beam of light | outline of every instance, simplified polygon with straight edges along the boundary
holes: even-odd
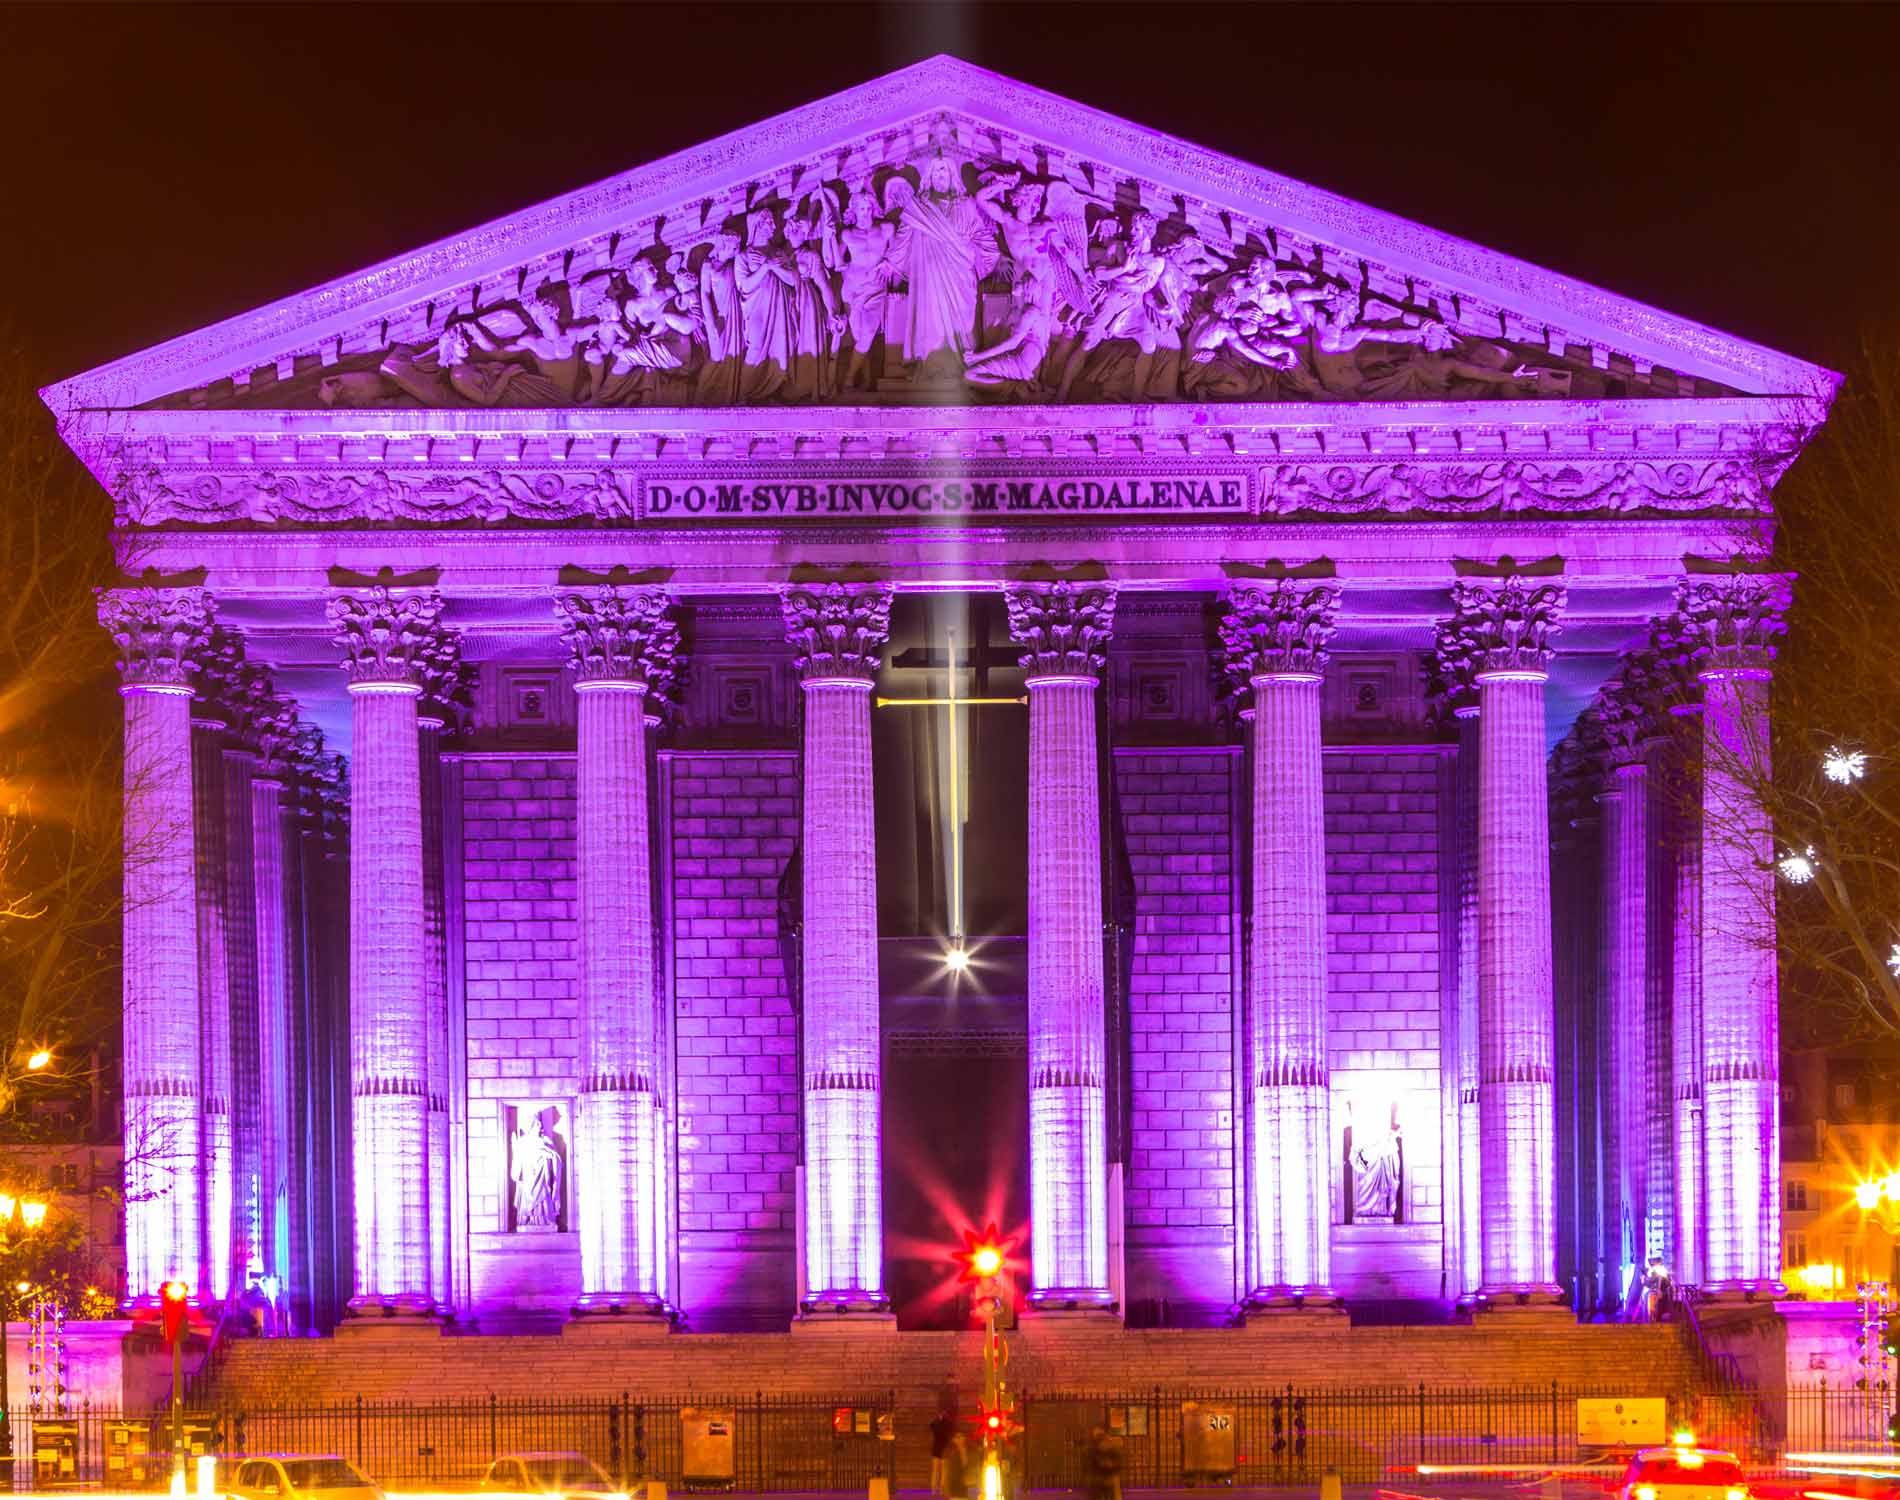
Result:
[[[1028,702],[1027,697],[976,697],[961,696],[953,698],[943,697],[876,697],[873,705],[878,708],[901,707],[938,707],[953,703],[966,707],[1011,705],[1026,706]]]
[[[952,625],[946,633],[946,675],[949,770],[949,830],[951,854],[949,927],[953,946],[947,961],[953,972],[961,972],[969,963],[962,946],[964,933],[963,840],[960,787],[961,763],[958,740],[956,655],[957,633]]]

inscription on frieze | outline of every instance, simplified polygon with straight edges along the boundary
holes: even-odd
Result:
[[[1251,487],[1247,473],[1075,473],[867,477],[861,474],[803,473],[797,476],[745,473],[709,476],[703,472],[642,478],[637,511],[643,521],[721,521],[926,520],[957,517],[1046,519],[1065,515],[1126,518],[1237,516],[1252,513]]]

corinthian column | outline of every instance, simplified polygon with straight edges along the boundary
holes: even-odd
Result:
[[[150,1306],[166,1280],[179,1276],[201,1295],[205,1287],[202,1134],[203,1071],[191,712],[193,656],[207,642],[210,609],[202,590],[137,588],[101,592],[98,617],[118,645],[124,712],[123,946],[122,973],[127,1302]]]
[[[1562,584],[1511,576],[1497,579],[1464,579],[1453,585],[1453,627],[1471,653],[1479,692],[1478,942],[1479,956],[1479,1118],[1482,1149],[1482,1295],[1495,1301],[1528,1302],[1561,1296],[1555,1277],[1552,952],[1544,690],[1550,653],[1547,644],[1565,597]]]
[[[1263,1305],[1330,1297],[1329,1074],[1326,1020],[1325,842],[1321,742],[1321,690],[1340,592],[1334,583],[1286,580],[1230,588],[1221,632],[1231,671],[1248,677],[1253,703],[1251,915],[1246,1004],[1249,1120],[1248,1301]]]
[[[1109,585],[1059,581],[1012,584],[1005,595],[1012,638],[1027,649],[1021,659],[1030,699],[1028,816],[1030,1160],[1032,1199],[1032,1304],[1046,1308],[1109,1307],[1105,1108],[1105,1002],[1100,810],[1095,691],[1113,622],[1115,594]]]
[[[204,1269],[207,1296],[220,1300],[234,1291],[233,1252],[236,1236],[236,1183],[232,1111],[232,1020],[228,969],[228,882],[224,795],[224,747],[229,726],[227,685],[240,653],[235,640],[215,627],[203,656],[199,711],[193,718],[194,835],[197,872],[198,935],[203,1067],[202,1150],[206,1223]],[[207,687],[215,695],[212,702],[202,701]]]
[[[1705,1289],[1740,1293],[1777,1290],[1780,1260],[1778,1002],[1771,826],[1758,793],[1770,774],[1768,699],[1775,642],[1792,594],[1786,575],[1693,575],[1678,586],[1678,609],[1695,636],[1704,707],[1701,854],[1701,1016],[1705,1162],[1706,1250]]]
[[[1614,1239],[1621,1261],[1606,1268],[1618,1296],[1631,1269],[1640,1275],[1647,1258],[1650,1060],[1647,1049],[1649,802],[1647,707],[1640,678],[1633,681],[1626,662],[1624,676],[1605,685],[1598,701],[1598,720],[1605,742],[1603,778],[1597,800],[1601,808],[1601,942],[1607,1073],[1602,1082],[1609,1199],[1615,1210]]]
[[[665,1316],[665,1144],[650,861],[646,699],[660,665],[655,653],[667,640],[667,597],[659,590],[601,586],[563,594],[556,599],[578,700],[577,796],[583,1080],[576,1111],[582,1286],[575,1313]]]
[[[328,613],[344,651],[352,705],[350,915],[350,971],[355,1219],[355,1294],[348,1303],[352,1314],[427,1314],[433,1309],[428,1186],[426,945],[417,712],[426,658],[443,607],[438,596],[375,588],[333,595]]]
[[[830,583],[786,588],[782,600],[787,636],[795,651],[804,694],[803,807],[801,854],[804,1145],[804,1310],[884,1313],[889,1301],[883,1291],[880,1120],[881,1067],[877,957],[877,913],[869,697],[888,629],[892,593],[889,585]]]

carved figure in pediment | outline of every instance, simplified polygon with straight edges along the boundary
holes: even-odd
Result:
[[[901,343],[903,356],[918,374],[930,358],[946,350],[962,357],[973,348],[979,283],[996,265],[998,254],[990,221],[962,189],[956,164],[940,155],[926,166],[921,190],[901,210],[890,258],[907,284]]]
[[[434,349],[419,355],[408,349],[395,350],[380,366],[382,373],[425,406],[477,405],[546,406],[559,404],[562,398],[558,387],[506,347],[505,338],[489,331],[480,315],[468,315],[446,324]]]
[[[1121,245],[1118,260],[1090,272],[1095,291],[1091,309],[1082,326],[1080,342],[1067,359],[1058,385],[1057,400],[1064,403],[1090,355],[1111,339],[1132,341],[1137,349],[1131,388],[1138,392],[1146,387],[1155,352],[1174,310],[1160,284],[1169,267],[1168,257],[1154,247],[1158,223],[1152,214],[1140,209],[1131,217],[1124,234],[1116,235],[1117,222],[1107,218],[1098,225],[1098,236]]]
[[[841,269],[841,294],[852,348],[840,385],[852,390],[868,379],[871,351],[883,328],[895,271],[889,260],[896,225],[880,217],[880,208],[867,183],[852,190],[838,237],[843,253]]]
[[[743,369],[740,379],[740,399],[757,402],[779,395],[787,381],[795,339],[793,293],[799,278],[791,252],[780,236],[777,212],[768,205],[754,210],[746,220],[746,244],[736,257],[735,272],[741,315]]]
[[[786,222],[785,235],[795,276],[791,291],[792,323],[792,346],[785,393],[800,400],[829,394],[835,389],[836,355],[845,330],[845,320],[838,307],[825,257],[814,237],[815,225],[800,213]]]
[[[725,405],[737,402],[744,345],[742,315],[736,277],[736,262],[743,243],[737,234],[722,229],[713,235],[706,255],[699,265],[697,295],[700,335],[707,359],[699,372],[694,398],[701,405]]]

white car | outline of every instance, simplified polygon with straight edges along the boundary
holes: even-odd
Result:
[[[482,1481],[481,1488],[486,1493],[556,1497],[577,1496],[625,1496],[623,1492],[601,1468],[586,1456],[576,1452],[555,1451],[506,1454],[493,1460]]]
[[[226,1491],[237,1500],[384,1500],[383,1491],[349,1461],[337,1455],[264,1455],[227,1458],[219,1461]]]
[[[1620,1500],[1750,1500],[1750,1492],[1738,1458],[1733,1452],[1680,1445],[1639,1450],[1631,1459],[1620,1492]]]

